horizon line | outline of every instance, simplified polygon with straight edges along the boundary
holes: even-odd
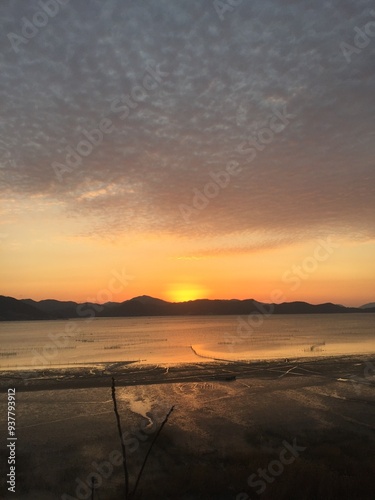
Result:
[[[29,297],[23,298],[18,298],[8,295],[2,295],[0,296],[22,301],[29,300],[39,303],[40,302],[50,300],[58,302],[72,302],[78,304],[90,304],[103,305],[111,303],[116,304],[121,304],[128,301],[141,298],[149,298],[155,300],[159,300],[171,304],[180,304],[199,301],[243,301],[250,300],[262,304],[274,304],[303,303],[316,306],[320,305],[329,304],[349,308],[360,308],[374,302],[370,301],[366,302],[359,306],[347,305],[329,301],[314,303],[301,299],[289,301],[275,302],[266,302],[251,298],[239,299],[234,297],[229,299],[215,298],[209,298],[205,297],[182,301],[171,301],[145,294],[139,295],[123,300],[119,301],[95,302],[87,300],[81,301],[83,302],[70,299],[64,300],[52,298],[47,298],[36,300]]]

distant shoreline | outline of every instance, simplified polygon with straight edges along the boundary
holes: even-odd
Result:
[[[30,321],[35,322],[41,321],[44,322],[52,321],[50,322],[76,320],[89,321],[98,319],[103,320],[109,320],[113,319],[118,320],[125,319],[148,318],[148,319],[157,318],[190,318],[213,317],[242,316],[246,316],[254,313],[250,312],[250,313],[239,314],[235,313],[221,314],[213,314],[209,313],[205,314],[185,314],[175,315],[177,314],[152,315],[112,316],[96,316],[91,318],[75,316],[63,318],[59,317],[53,318],[31,319],[21,319],[5,320],[0,318],[0,323],[28,322]],[[366,314],[368,315],[375,314],[375,310],[362,310],[361,309],[353,311],[323,312],[308,312],[304,313],[298,312],[294,313],[280,312],[276,312],[269,315],[270,316],[318,316],[322,315],[326,316],[333,315],[345,315]]]

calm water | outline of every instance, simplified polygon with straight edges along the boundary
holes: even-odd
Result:
[[[303,357],[329,356],[343,354],[375,354],[375,314],[337,314],[333,315],[303,315],[237,316],[146,317],[140,318],[101,318],[54,321],[0,322],[0,369],[45,366],[61,366],[73,364],[94,364],[104,362],[133,360],[143,363],[169,364],[183,362],[201,362],[213,358],[228,360],[252,360]]]

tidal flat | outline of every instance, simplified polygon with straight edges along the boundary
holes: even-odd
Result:
[[[17,437],[16,494],[6,491],[4,471],[1,478],[4,498],[35,500],[90,498],[112,500],[124,498],[124,478],[120,443],[111,396],[112,376],[116,382],[116,396],[127,453],[130,483],[132,489],[145,456],[167,412],[174,408],[153,447],[141,478],[135,498],[172,499],[301,499],[374,498],[373,479],[375,472],[375,384],[374,359],[368,356],[309,359],[305,358],[255,363],[228,363],[216,362],[170,366],[147,366],[134,363],[114,363],[59,369],[1,372],[0,382],[4,399],[8,387],[16,388],[16,433]],[[6,414],[2,411],[0,423],[2,435],[6,436]],[[6,463],[7,451],[2,447],[1,462]],[[92,493],[92,476],[96,482]]]

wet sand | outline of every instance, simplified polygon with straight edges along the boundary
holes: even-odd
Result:
[[[29,370],[0,371],[0,384],[2,388],[8,387],[10,382],[15,382],[18,391],[71,389],[81,388],[110,387],[113,376],[118,386],[126,386],[183,382],[228,381],[234,377],[239,380],[243,378],[264,377],[278,378],[278,374],[282,377],[286,375],[291,376],[305,376],[309,373],[328,379],[337,379],[341,377],[364,378],[364,371],[369,372],[369,368],[365,368],[372,355],[361,356],[323,357],[290,359],[271,361],[245,362],[228,362],[219,360],[206,363],[193,364],[189,363],[173,366],[163,365],[143,365],[132,361],[92,364],[77,366],[67,366],[63,368],[49,368]],[[370,377],[366,377],[365,383],[369,383]],[[355,380],[351,380],[352,386]]]
[[[17,492],[6,494],[5,498],[35,499],[92,498],[87,483],[89,473],[96,472],[100,485],[94,492],[94,499],[123,499],[123,472],[121,462],[113,463],[116,452],[120,453],[120,441],[117,432],[110,387],[112,376],[116,379],[116,393],[123,429],[127,434],[128,458],[131,484],[134,485],[137,472],[156,432],[169,409],[174,408],[151,453],[142,478],[137,498],[169,499],[300,499],[373,498],[375,442],[375,360],[366,356],[314,359],[305,359],[255,363],[227,363],[215,362],[174,366],[139,366],[133,363],[115,363],[70,369],[37,371],[22,377],[20,372],[2,372],[0,380],[3,395],[7,387],[15,387],[17,404]],[[5,436],[6,416],[3,412],[0,418],[0,428]],[[297,446],[297,457],[285,448]],[[281,456],[288,457],[288,465],[281,462]]]

